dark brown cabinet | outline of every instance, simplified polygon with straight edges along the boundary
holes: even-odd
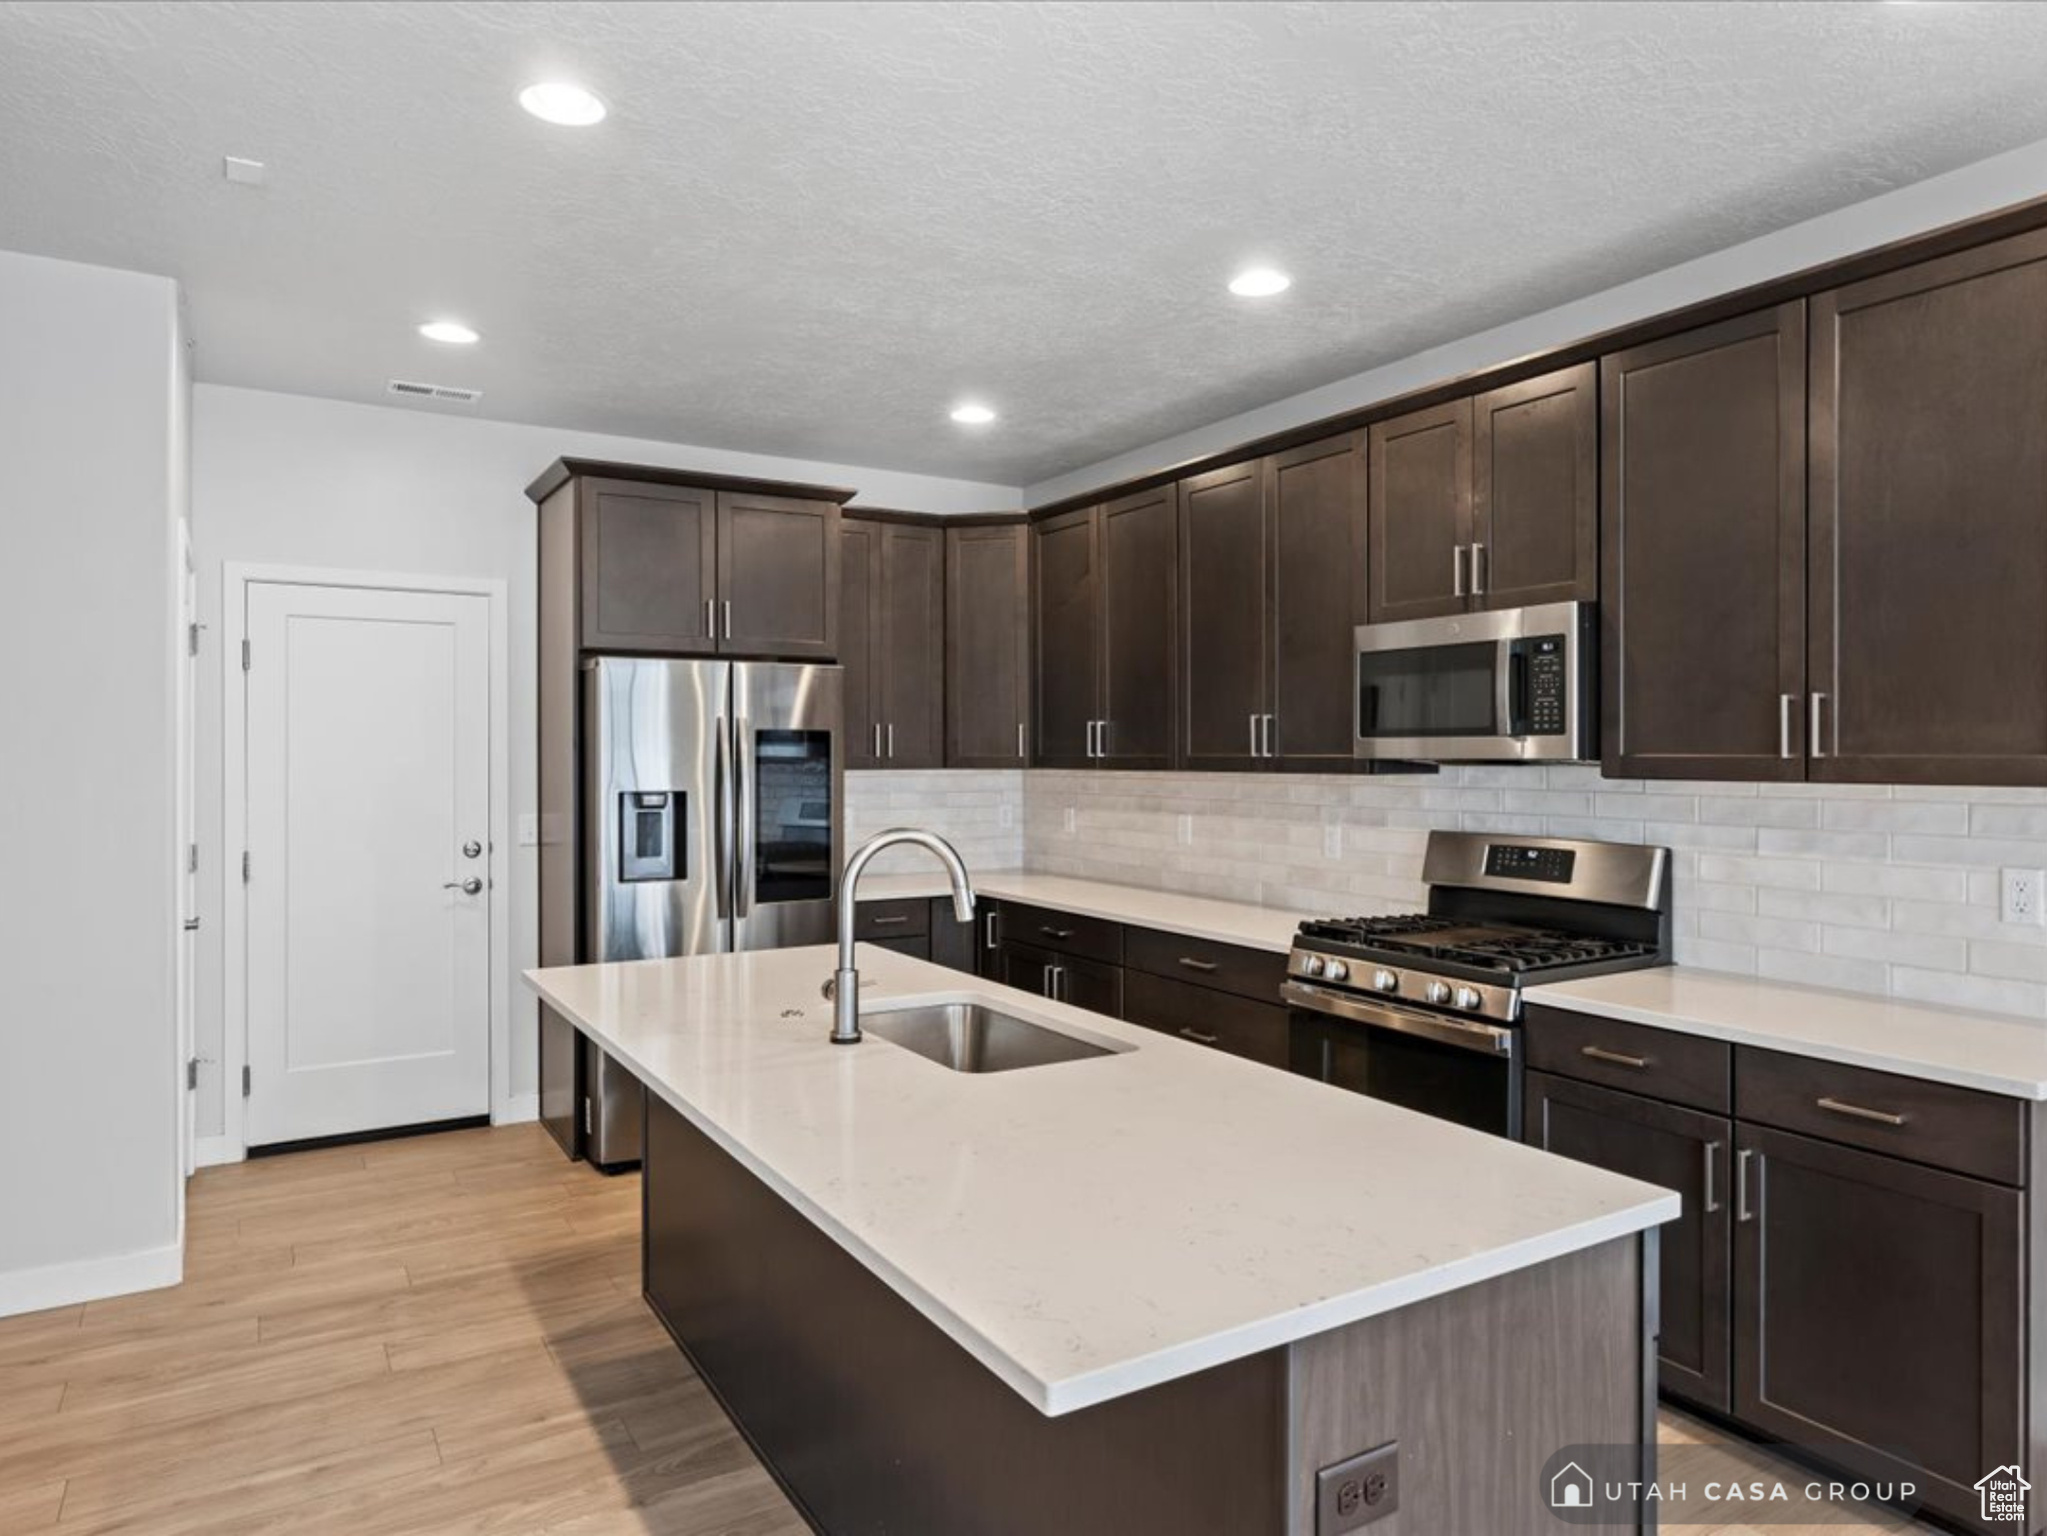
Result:
[[[1041,766],[1111,766],[1160,769],[1174,765],[1177,663],[1177,493],[1170,485],[1042,520],[1032,526],[1033,693],[1036,722],[1033,761]]]
[[[839,507],[836,503],[757,493],[720,491],[717,495],[720,653],[786,659],[835,659],[837,649],[836,623],[839,599]]]
[[[1270,617],[1272,606],[1267,480],[1263,461],[1254,460],[1186,480],[1179,487],[1181,765],[1188,768],[1245,769],[1263,767],[1271,708]]]
[[[841,533],[841,662],[845,669],[847,767],[931,768],[944,765],[945,624],[944,532],[935,525],[860,518],[856,513],[843,519]]]
[[[579,646],[590,651],[644,651],[674,654],[713,654],[717,648],[715,583],[717,540],[716,494],[712,490],[591,477],[580,482],[578,514],[581,582]]]
[[[1232,993],[1125,968],[1122,1015],[1128,1021],[1267,1066],[1286,1069],[1289,1059],[1288,1012],[1283,1006],[1252,1001]]]
[[[1602,364],[1602,740],[1605,772],[1614,776],[1784,780],[1804,777],[1805,515],[1805,313],[1799,302],[1612,354]]]
[[[1065,954],[1053,950],[1005,939],[1000,949],[1000,968],[996,976],[1003,984],[1117,1019],[1122,1015],[1123,973],[1119,965]]]
[[[1474,400],[1472,520],[1468,580],[1477,606],[1497,609],[1598,597],[1597,369],[1588,362],[1484,393]]]
[[[2047,351],[2047,230],[1906,268],[1817,295],[1811,302],[1810,661],[1808,685],[1819,734],[1809,743],[1810,777],[1817,780],[2002,784],[2047,783],[2047,689],[2013,683],[2047,674]]]
[[[1352,433],[1282,452],[1266,460],[1271,586],[1268,754],[1283,767],[1327,772],[1353,769],[1353,629],[1366,618],[1366,434]]]
[[[1465,611],[1470,601],[1469,553],[1472,506],[1472,402],[1467,397],[1374,424],[1369,428],[1369,617],[1372,622],[1409,620]]]
[[[1030,693],[1028,528],[1021,522],[952,527],[945,529],[946,587],[945,707],[947,767],[1022,767],[1028,760],[1027,723]]]
[[[1972,1484],[1992,1467],[2028,1463],[2024,1426],[2022,1196],[2017,1190],[1743,1122],[1737,1127],[1735,1416],[1862,1474],[1915,1482],[1932,1508],[1974,1529],[1979,1508]]]
[[[1731,1215],[1728,1196],[1733,1137],[1730,1119],[1537,1071],[1526,1077],[1524,1138],[1552,1152],[1679,1192],[1684,1206],[1679,1219],[1660,1228],[1660,1384],[1665,1390],[1724,1413],[1731,1403]]]

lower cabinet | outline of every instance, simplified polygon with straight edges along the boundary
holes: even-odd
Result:
[[[1729,1119],[1543,1073],[1527,1073],[1524,1138],[1553,1153],[1678,1191],[1684,1204],[1681,1218],[1660,1229],[1661,1336],[1659,1343],[1660,1380],[1663,1389],[1724,1413],[1731,1407],[1730,1209],[1727,1192],[1733,1134]]]
[[[1530,1009],[1528,1054],[1546,1069],[1527,1073],[1524,1137],[1550,1151],[1678,1191],[1683,1215],[1661,1229],[1661,1387],[1673,1396],[1722,1412],[1750,1430],[1860,1477],[1914,1485],[1916,1502],[1963,1530],[2011,1532],[1983,1524],[1975,1484],[1993,1470],[2016,1465],[2037,1485],[2047,1486],[2047,1315],[2047,1179],[2039,1171],[2047,1106],[1761,1048],[1734,1049],[1731,1106],[1721,1095],[1727,1074],[1699,1070],[1702,1041],[1679,1033]],[[1713,1100],[1727,1115],[1648,1096],[1659,1088]],[[1626,1091],[1580,1078],[1621,1071],[1621,1062],[1646,1091]],[[1596,1042],[1624,1039],[1625,1052]]]
[[[1120,965],[1066,954],[1025,943],[1005,940],[1001,947],[1001,969],[996,978],[1003,984],[1115,1018],[1122,1018],[1124,973]]]
[[[1127,969],[1124,976],[1123,1017],[1128,1021],[1284,1070],[1288,1067],[1288,1010],[1276,1003],[1260,1003],[1231,993]]]

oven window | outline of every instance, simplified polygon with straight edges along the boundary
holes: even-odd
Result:
[[[1500,652],[1495,642],[1485,641],[1383,652],[1367,651],[1359,653],[1359,735],[1364,738],[1488,737],[1498,734],[1496,669]]]

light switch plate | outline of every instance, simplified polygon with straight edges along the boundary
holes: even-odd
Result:
[[[1323,857],[1334,860],[1342,858],[1343,852],[1343,826],[1339,823],[1330,823],[1325,825],[1323,839]]]
[[[1077,809],[1071,805],[1064,808],[1063,821],[1064,830],[1067,835],[1074,835],[1077,830]]]
[[[1399,1502],[1398,1463],[1398,1441],[1390,1442],[1317,1471],[1315,1536],[1339,1536],[1369,1524],[1397,1510]]]
[[[532,814],[522,814],[517,817],[516,838],[518,846],[526,847],[537,846],[539,842],[539,816]]]

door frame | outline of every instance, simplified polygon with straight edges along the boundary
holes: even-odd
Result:
[[[509,772],[509,669],[508,584],[499,578],[451,577],[231,562],[222,564],[222,643],[220,651],[223,729],[221,845],[219,851],[223,895],[222,1052],[223,1123],[217,1143],[202,1150],[201,1162],[240,1162],[247,1154],[247,1120],[239,1083],[248,1058],[247,909],[245,886],[236,874],[247,839],[247,777],[248,701],[240,655],[247,636],[247,599],[251,585],[270,584],[484,597],[487,601],[488,667],[489,887],[487,901],[489,943],[488,1036],[489,1111],[494,1125],[535,1117],[538,1094],[514,1096],[510,1083],[511,957],[510,896],[516,851],[511,836]]]

